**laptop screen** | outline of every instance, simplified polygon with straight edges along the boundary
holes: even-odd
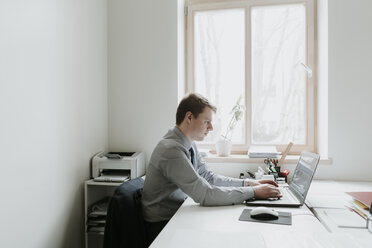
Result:
[[[301,200],[305,199],[307,193],[309,189],[311,182],[319,161],[319,155],[303,151],[301,155],[294,173],[290,186],[290,188],[296,192],[301,199]]]

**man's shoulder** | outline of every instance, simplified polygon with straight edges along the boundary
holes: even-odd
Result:
[[[152,155],[153,155],[154,159],[167,159],[184,158],[188,152],[188,147],[187,149],[186,144],[183,139],[176,134],[176,130],[172,129],[168,131],[168,132],[158,143],[155,148]]]
[[[163,139],[158,143],[157,148],[164,151],[164,152],[171,151],[176,151],[183,152],[187,151],[187,149],[179,140],[175,139]]]

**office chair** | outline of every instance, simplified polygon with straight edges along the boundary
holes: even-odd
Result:
[[[141,209],[141,203],[142,189],[145,181],[141,178],[137,178],[126,182],[119,186],[115,191],[109,203],[104,235],[104,248],[143,248],[148,247],[147,243],[145,227]]]

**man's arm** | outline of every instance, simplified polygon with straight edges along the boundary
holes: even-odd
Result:
[[[197,154],[196,164],[197,163],[198,174],[209,182],[210,184],[218,186],[233,186],[237,187],[248,186],[248,179],[244,180],[215,174],[210,170],[209,169],[206,164],[199,152]],[[246,181],[246,185],[245,186],[244,181]]]
[[[257,186],[261,184],[267,184],[272,185],[278,188],[278,184],[272,180],[265,180],[243,179],[239,179],[215,174],[210,170],[208,168],[205,162],[200,154],[198,153],[197,163],[198,165],[198,174],[207,180],[210,184],[218,186],[233,186],[238,187],[245,186],[243,187],[252,186]]]
[[[244,180],[242,179],[234,178],[216,174],[211,171],[206,165],[206,164],[203,160],[199,160],[198,167],[198,174],[209,182],[210,184],[218,186],[230,186],[239,187],[246,186],[243,184]]]
[[[175,184],[185,193],[190,196],[193,200],[203,205],[224,205],[239,204],[246,200],[255,197],[253,187],[227,187],[212,185],[205,179],[197,174],[193,168],[191,163],[184,152],[182,150],[175,148],[165,150],[162,161],[158,164],[164,176],[166,177]],[[240,186],[242,186],[242,181],[240,180]]]

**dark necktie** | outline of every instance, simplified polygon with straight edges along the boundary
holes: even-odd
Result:
[[[191,161],[193,165],[193,167],[195,167],[194,158],[194,151],[192,147],[189,149],[189,150],[191,157]]]

